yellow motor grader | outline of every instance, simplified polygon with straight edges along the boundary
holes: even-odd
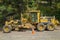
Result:
[[[58,23],[60,23],[54,18],[56,17],[43,16],[41,16],[41,12],[38,10],[31,10],[29,11],[24,12],[26,13],[21,13],[21,21],[20,19],[21,23],[22,24],[18,24],[19,20],[15,20],[11,19],[10,21],[6,21],[5,24],[5,26],[3,28],[3,32],[7,32],[5,33],[10,32],[11,32],[12,29],[19,30],[21,28],[28,28],[29,30],[29,28],[33,29],[37,29],[39,31],[44,31],[46,29],[50,30],[54,30]]]

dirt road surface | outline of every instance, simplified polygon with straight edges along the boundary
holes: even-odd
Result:
[[[14,31],[13,31],[10,33],[6,33],[0,32],[0,40],[60,40],[60,30],[48,31],[41,32],[35,31],[35,34],[32,34],[32,31],[28,30],[24,32],[18,31],[20,32]]]

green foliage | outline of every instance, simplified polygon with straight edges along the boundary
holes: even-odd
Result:
[[[38,5],[36,1],[37,0],[29,0],[28,3],[28,7],[31,9],[37,9],[37,5]]]
[[[7,11],[10,12],[14,9],[12,8],[10,4],[7,8]]]
[[[57,3],[57,8],[60,8],[60,3]]]
[[[0,10],[2,11],[6,9],[7,8],[3,5],[0,5]]]
[[[0,20],[2,17],[2,13],[0,11]]]

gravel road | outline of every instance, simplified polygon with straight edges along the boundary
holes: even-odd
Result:
[[[35,31],[35,34],[32,34],[32,31],[28,30],[24,32],[18,31],[20,32],[14,31],[13,31],[10,33],[6,33],[0,32],[0,40],[60,40],[60,30],[49,31],[45,31],[41,32]]]

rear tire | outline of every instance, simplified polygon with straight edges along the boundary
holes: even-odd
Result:
[[[44,31],[46,27],[45,27],[43,23],[39,23],[37,26],[37,30],[40,31]]]
[[[3,32],[6,33],[10,33],[12,29],[12,28],[9,24],[8,26],[4,26],[3,28]]]
[[[49,31],[53,31],[55,28],[56,27],[52,24],[49,24],[48,23],[47,28]]]

